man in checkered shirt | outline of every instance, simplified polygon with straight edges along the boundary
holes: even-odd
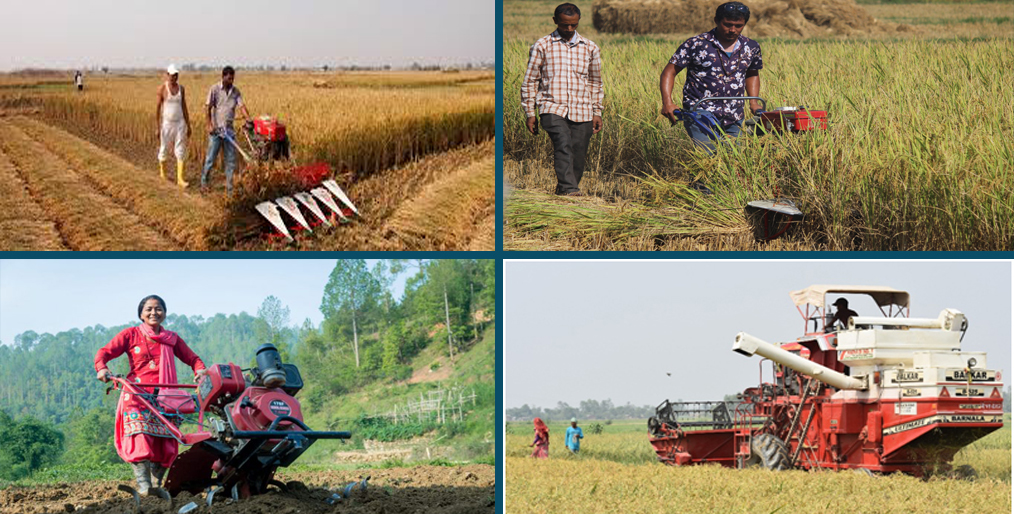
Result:
[[[591,136],[602,130],[603,93],[600,50],[596,44],[578,34],[576,30],[580,19],[580,9],[573,4],[565,3],[556,7],[553,19],[557,26],[557,30],[535,42],[531,49],[527,68],[521,87],[521,97],[529,131],[535,136],[538,132],[539,120],[553,143],[555,167],[558,183],[555,191],[557,195],[584,196],[578,187],[584,171],[586,154]],[[540,116],[536,118],[536,107]]]

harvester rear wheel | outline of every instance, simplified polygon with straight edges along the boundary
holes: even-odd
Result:
[[[751,454],[750,458],[746,463],[747,466],[759,465],[771,470],[786,470],[791,468],[791,460],[788,448],[780,439],[773,435],[766,433],[760,433],[753,436],[751,444]]]

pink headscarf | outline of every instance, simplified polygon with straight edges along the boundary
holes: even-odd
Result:
[[[162,328],[157,335],[152,328],[143,322],[139,327],[142,335],[159,344],[160,351],[159,382],[166,384],[173,384],[177,383],[177,377],[175,363],[174,347],[179,340],[179,336],[175,332]]]

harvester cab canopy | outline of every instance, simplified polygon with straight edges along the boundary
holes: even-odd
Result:
[[[800,290],[790,292],[790,296],[806,323],[806,334],[822,334],[826,322],[830,319],[831,315],[827,301],[828,295],[854,294],[866,295],[874,300],[884,317],[890,318],[901,317],[908,318],[910,311],[910,296],[908,292],[885,286],[821,285],[810,286]],[[811,331],[810,321],[814,323]]]

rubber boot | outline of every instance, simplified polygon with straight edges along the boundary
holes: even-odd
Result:
[[[184,188],[188,187],[189,183],[183,180],[183,176],[184,162],[182,161],[177,161],[177,184],[180,188]]]
[[[163,467],[157,463],[151,462],[150,465],[151,473],[154,487],[162,488],[163,482],[167,468]]]
[[[160,178],[163,180],[166,180],[165,167],[165,162],[163,161],[159,161]]]
[[[151,487],[151,482],[149,461],[140,461],[142,462],[131,463],[135,478],[138,485],[137,492],[141,495],[146,495]]]

